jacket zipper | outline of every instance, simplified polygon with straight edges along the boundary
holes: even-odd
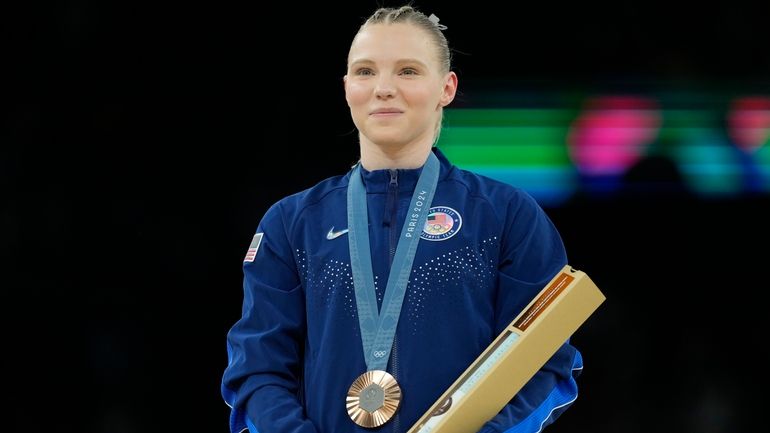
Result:
[[[398,225],[397,223],[399,202],[398,179],[398,171],[393,168],[390,172],[390,180],[388,192],[387,202],[389,206],[388,210],[389,242],[389,265],[388,269],[390,270],[396,252],[396,248],[399,240],[398,235]],[[394,335],[394,341],[390,359],[391,363],[391,370],[396,381],[398,381],[398,366],[397,335]],[[398,433],[400,430],[399,413],[394,414],[393,425],[393,432]]]

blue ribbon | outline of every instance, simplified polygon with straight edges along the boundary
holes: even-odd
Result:
[[[418,243],[427,218],[438,180],[440,168],[438,158],[431,152],[424,166],[411,200],[406,220],[403,226],[391,267],[381,310],[378,315],[370,248],[366,192],[360,170],[360,163],[355,167],[351,175],[347,191],[348,238],[354,286],[364,357],[368,370],[386,370],[402,306]]]

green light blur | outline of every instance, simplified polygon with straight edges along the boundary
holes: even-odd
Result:
[[[450,160],[460,167],[513,185],[527,191],[544,204],[557,204],[571,195],[576,188],[575,171],[567,153],[566,138],[570,124],[576,111],[540,109],[456,109],[445,111],[445,121],[438,144]]]

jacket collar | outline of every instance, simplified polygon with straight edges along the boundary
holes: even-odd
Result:
[[[398,190],[403,192],[408,191],[413,191],[422,172],[422,167],[411,169],[381,169],[369,171],[361,166],[361,171],[364,184],[368,193],[386,193],[393,174],[398,184]],[[454,166],[438,148],[434,146],[431,151],[437,156],[440,164],[439,181],[443,180]],[[348,180],[352,173],[352,169],[346,176]]]

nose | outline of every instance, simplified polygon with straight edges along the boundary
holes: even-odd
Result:
[[[380,76],[380,77],[375,88],[375,96],[380,99],[386,99],[391,98],[396,95],[396,90],[391,79],[384,74]]]

